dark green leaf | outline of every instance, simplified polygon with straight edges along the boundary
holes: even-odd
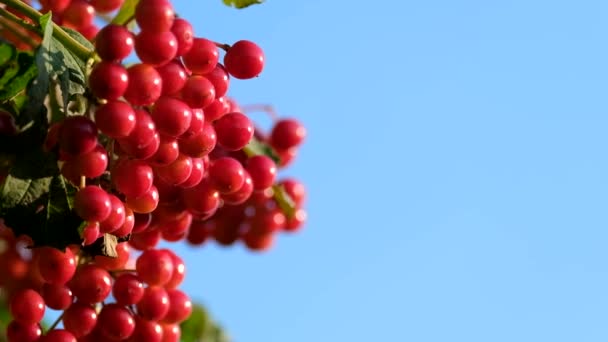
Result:
[[[270,157],[274,162],[278,164],[280,162],[280,158],[271,146],[257,139],[253,138],[245,148],[244,151],[249,156],[260,155],[264,155]]]
[[[112,24],[123,25],[133,18],[135,13],[135,9],[139,1],[140,0],[126,0],[123,4],[116,16],[111,22]]]
[[[255,4],[260,4],[264,2],[263,0],[223,0],[223,3],[227,5],[227,6],[231,6],[240,9],[248,7]]]
[[[0,43],[0,66],[1,66],[10,61],[13,60],[17,53],[16,49],[13,45],[6,43]]]
[[[20,52],[14,61],[10,61],[11,68],[6,69],[0,79],[0,101],[6,101],[12,99],[16,96],[24,91],[28,85],[37,76],[37,69],[32,55],[28,53]]]

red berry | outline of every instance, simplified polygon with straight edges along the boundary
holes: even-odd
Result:
[[[177,99],[169,97],[162,97],[157,100],[151,113],[152,118],[155,122],[156,126],[161,133],[170,136],[175,137],[179,136],[187,131],[190,125],[192,117],[192,110],[187,104]]]
[[[119,138],[128,136],[133,131],[136,126],[135,113],[131,106],[125,102],[116,100],[111,100],[96,109],[95,114],[95,119],[98,129],[103,133],[112,138]]]
[[[207,155],[216,147],[217,137],[215,129],[211,124],[205,122],[203,126],[203,130],[199,133],[195,135],[183,138],[178,140],[180,152],[189,156],[193,157],[197,157],[201,158]]]
[[[89,77],[89,84],[91,91],[96,97],[108,100],[115,100],[124,95],[129,87],[130,79],[128,71],[120,64],[114,62],[102,61],[94,66]]]
[[[73,334],[66,330],[60,329],[54,329],[49,331],[38,341],[41,342],[77,342],[76,338]]]
[[[157,189],[153,184],[148,191],[142,195],[137,197],[126,197],[126,203],[128,207],[136,213],[150,213],[156,209],[158,205],[159,201],[159,194]]]
[[[102,60],[111,61],[120,61],[130,55],[134,47],[134,42],[132,33],[128,29],[123,26],[113,24],[109,24],[100,30],[97,35],[95,41],[96,51]]]
[[[78,215],[83,219],[87,221],[103,221],[110,215],[112,207],[110,198],[107,192],[98,186],[87,186],[76,193],[74,200],[74,207]]]
[[[136,259],[136,270],[143,281],[152,286],[162,286],[171,280],[172,274],[174,271],[174,265],[173,260],[169,254],[165,251],[159,250],[146,250]]]
[[[172,61],[156,68],[158,72],[162,79],[162,95],[173,95],[177,93],[182,89],[188,78],[188,76],[184,68],[181,63],[176,61]]]
[[[107,167],[108,163],[108,157],[107,153],[105,149],[102,145],[97,145],[95,149],[83,155],[77,157],[70,162],[74,163],[79,175],[83,175],[88,178],[96,178],[101,176],[105,171]]]
[[[59,141],[60,149],[70,155],[75,156],[82,155],[92,151],[97,145],[97,129],[95,123],[89,119],[83,116],[68,116],[63,122],[60,128],[59,137]]]
[[[135,11],[135,19],[142,31],[161,32],[169,31],[173,24],[175,18],[175,14],[171,3],[167,0],[147,0],[143,1],[139,1]]]
[[[45,283],[41,289],[41,294],[47,306],[52,309],[57,310],[64,310],[68,308],[72,303],[73,297],[71,290],[65,285]]]
[[[92,25],[95,17],[95,9],[87,1],[83,0],[72,0],[68,7],[64,10],[62,14],[63,24],[71,27],[77,30]]]
[[[202,76],[192,75],[186,82],[181,91],[181,97],[188,105],[194,108],[204,108],[211,104],[215,99],[215,91],[212,83],[206,78]]]
[[[218,49],[214,42],[204,38],[194,38],[192,48],[182,56],[183,61],[187,69],[193,72],[194,74],[203,75],[213,70],[217,66],[219,55]]]
[[[254,190],[262,190],[271,187],[274,183],[277,171],[276,165],[274,161],[268,157],[263,155],[259,155],[248,158],[246,168],[253,180]]]
[[[192,303],[189,297],[183,292],[179,290],[175,289],[166,290],[169,298],[169,310],[163,319],[163,323],[173,324],[182,322],[188,318],[192,312]]]
[[[254,126],[250,119],[244,114],[237,112],[234,112],[226,114],[214,122],[214,126],[216,131],[218,144],[227,150],[232,151],[236,151],[245,147],[253,137],[254,131]]]
[[[127,196],[134,197],[142,196],[149,191],[153,184],[153,170],[145,161],[135,160],[129,160],[128,159],[117,162],[112,171],[112,181],[116,187],[117,190]]]
[[[39,323],[43,318],[45,310],[45,303],[41,295],[37,292],[31,289],[23,289],[13,293],[10,297],[9,306],[9,310],[14,320],[24,325],[29,325]]]
[[[261,48],[253,42],[246,40],[240,40],[232,45],[225,55],[224,58],[224,64],[228,73],[236,78],[243,79],[249,79],[257,76],[262,72],[264,65],[264,54]]]
[[[135,64],[127,69],[128,75],[128,86],[124,94],[126,100],[133,105],[140,106],[144,106],[152,104],[160,97],[162,89],[162,80],[159,74],[153,66],[146,64]]]
[[[104,220],[100,222],[100,231],[104,233],[109,233],[114,231],[120,228],[124,224],[125,218],[125,208],[123,202],[119,198],[112,194],[109,194],[111,205],[111,211],[109,216]]]
[[[208,73],[204,75],[208,80],[212,83],[215,90],[215,94],[217,98],[221,97],[225,95],[229,87],[230,79],[229,75],[224,66],[219,62],[214,69]]]
[[[69,284],[69,286],[73,293],[78,299],[78,301],[88,304],[98,303],[104,300],[110,294],[112,283],[110,274],[104,269],[98,266],[92,264],[88,264],[80,267]]]
[[[89,0],[89,1],[93,7],[94,7],[97,12],[104,13],[111,12],[120,8],[124,1],[125,0]]]
[[[232,205],[238,205],[243,203],[249,199],[254,191],[254,187],[253,182],[251,177],[247,171],[245,171],[245,180],[242,187],[234,193],[226,194],[222,194],[222,198],[225,204]]]
[[[162,287],[151,286],[145,289],[143,297],[137,304],[137,310],[139,315],[145,319],[154,321],[158,321],[163,319],[169,311],[170,308],[169,297],[166,290]]]
[[[181,56],[187,52],[192,48],[194,39],[194,34],[192,26],[190,23],[182,18],[176,18],[173,23],[171,28],[171,32],[175,35],[178,43],[177,56]]]
[[[47,282],[51,284],[62,285],[68,282],[75,275],[77,264],[73,252],[67,247],[64,253],[60,250],[52,247],[43,247],[36,250],[36,264],[41,277]]]
[[[147,63],[153,65],[162,65],[171,61],[176,55],[178,47],[178,43],[174,34],[169,31],[162,32],[142,31],[135,36],[135,48],[137,55],[143,63]]]
[[[306,136],[306,130],[303,125],[294,119],[289,118],[287,119],[282,119],[275,123],[270,136],[270,142],[273,147],[282,150],[288,149],[300,145]]]
[[[42,334],[42,329],[38,323],[24,324],[14,320],[10,322],[6,328],[6,332],[7,342],[20,341],[27,342],[31,342],[38,341]]]
[[[136,274],[125,273],[118,276],[115,281],[112,292],[117,304],[122,305],[132,305],[136,304],[140,301],[144,294],[144,283]]]
[[[89,334],[95,326],[97,322],[97,313],[90,305],[80,302],[76,302],[70,306],[67,310],[64,311],[63,318],[63,322],[64,328],[72,333],[75,337],[80,338]]]
[[[245,179],[245,171],[240,162],[233,158],[229,157],[222,157],[213,161],[209,170],[209,177],[214,187],[221,193],[226,193],[226,194],[235,192],[243,186]]]
[[[124,340],[130,337],[135,328],[135,322],[131,313],[126,308],[116,304],[108,304],[104,306],[99,314],[97,321],[97,327],[102,335],[107,339],[113,341]]]

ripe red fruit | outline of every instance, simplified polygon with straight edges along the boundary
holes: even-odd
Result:
[[[167,0],[147,0],[143,1],[139,1],[135,11],[135,19],[142,31],[161,32],[169,31],[173,24],[175,18],[175,14],[171,3]]]
[[[13,319],[6,328],[6,333],[7,341],[11,342],[14,341],[38,341],[42,334],[42,330],[40,324],[36,323],[30,324],[24,324],[17,321]]]
[[[93,7],[94,7],[97,12],[104,13],[111,12],[120,8],[121,5],[123,4],[124,0],[89,0],[89,1]]]
[[[214,69],[208,73],[204,75],[213,85],[215,91],[216,99],[225,95],[229,87],[230,79],[229,75],[224,66],[219,62]]]
[[[45,309],[45,303],[41,295],[37,292],[31,289],[21,289],[11,295],[9,303],[9,310],[14,320],[24,325],[35,324],[41,321],[44,315]]]
[[[83,0],[72,0],[71,2],[63,12],[62,14],[63,24],[78,30],[92,25],[95,15],[95,9],[87,1]]]
[[[277,169],[276,165],[274,161],[268,157],[264,155],[258,155],[249,158],[246,164],[246,168],[250,175],[253,181],[254,190],[262,190],[271,187],[274,183],[276,177]]]
[[[135,64],[127,69],[128,77],[128,86],[124,94],[125,99],[130,103],[137,106],[144,106],[152,104],[160,97],[162,89],[162,80],[159,74],[153,66],[146,64]]]
[[[171,279],[174,268],[173,260],[169,254],[164,251],[151,249],[143,252],[136,260],[136,269],[138,274],[144,282],[152,286],[163,286]]]
[[[51,284],[62,285],[68,282],[72,278],[76,271],[76,261],[73,253],[68,247],[63,253],[61,250],[51,247],[42,247],[36,250],[36,266],[43,280]]]
[[[286,119],[282,119],[276,122],[271,131],[270,140],[271,145],[277,149],[284,150],[300,145],[306,136],[306,129],[300,122],[292,118],[288,118]]]
[[[94,66],[89,77],[89,84],[91,91],[96,97],[108,100],[115,100],[122,96],[128,88],[130,82],[130,78],[127,70],[120,64],[114,62],[102,61]]]
[[[137,275],[129,273],[125,273],[118,276],[115,281],[112,292],[117,304],[122,305],[132,305],[136,304],[140,301],[144,294],[144,283]]]
[[[138,315],[148,320],[158,321],[164,318],[168,312],[170,308],[169,298],[166,290],[162,287],[151,286],[145,289],[142,299],[137,304]]]
[[[136,125],[135,117],[135,113],[131,106],[125,102],[117,100],[112,100],[97,108],[95,112],[95,119],[98,129],[103,133],[112,138],[126,137],[133,131]]]
[[[123,26],[114,24],[109,24],[98,32],[95,41],[96,51],[100,58],[106,61],[120,61],[130,55],[134,47],[134,42],[132,33],[128,29]]]
[[[89,334],[95,326],[97,322],[97,313],[90,305],[80,302],[74,302],[68,309],[64,311],[63,318],[63,322],[64,328],[72,333],[75,337],[80,338]]]
[[[206,78],[202,76],[192,75],[186,82],[181,91],[181,97],[187,104],[193,108],[204,108],[211,104],[215,99],[215,90],[212,83]]]
[[[192,26],[189,22],[182,18],[176,18],[173,23],[171,28],[171,32],[175,35],[178,43],[177,56],[181,56],[187,52],[192,48],[194,39],[194,34]]]
[[[73,300],[73,296],[71,290],[65,285],[56,285],[48,283],[45,283],[42,287],[40,292],[43,298],[46,305],[50,308],[56,310],[65,310],[71,305]]]
[[[76,338],[73,334],[66,330],[60,329],[54,329],[49,331],[37,341],[40,342],[77,342]]]
[[[253,182],[251,177],[247,171],[245,171],[245,180],[243,184],[240,189],[233,193],[227,194],[222,194],[222,198],[225,204],[230,205],[237,205],[242,204],[250,198],[254,190]]]
[[[192,117],[192,109],[185,103],[177,99],[169,97],[162,97],[157,100],[151,113],[151,116],[160,132],[168,136],[177,137],[186,132],[190,125]]]
[[[104,220],[100,222],[100,231],[104,233],[109,233],[114,231],[120,228],[124,224],[125,218],[125,208],[123,202],[119,198],[112,194],[109,194],[110,199],[111,203],[111,211],[109,216]]]
[[[66,153],[73,156],[83,155],[93,150],[97,145],[97,129],[95,123],[89,119],[83,116],[70,116],[65,119],[61,125],[59,133],[59,141],[60,149]]]
[[[192,48],[182,56],[183,61],[187,69],[189,69],[193,74],[203,75],[213,70],[217,65],[219,57],[219,52],[217,47],[214,42],[204,38],[194,38]]]
[[[179,61],[172,61],[156,68],[158,72],[162,79],[162,95],[173,95],[177,93],[182,89],[188,78],[188,76],[184,68]]]
[[[237,112],[234,112],[226,114],[214,122],[214,126],[216,131],[218,144],[227,150],[232,151],[236,151],[245,147],[253,137],[254,131],[254,126],[250,119],[244,114]]]
[[[74,207],[78,215],[83,219],[87,221],[103,221],[110,215],[112,207],[110,198],[107,192],[98,186],[87,186],[76,193],[74,200]]]
[[[166,341],[163,338],[163,328],[159,323],[152,321],[147,320],[140,317],[136,316],[135,321],[135,330],[131,336],[130,340],[135,341],[158,342]]]
[[[207,155],[216,147],[217,139],[215,128],[209,122],[204,122],[202,131],[198,134],[182,138],[178,140],[180,152],[189,156],[202,158]]]
[[[239,161],[230,157],[222,157],[212,161],[209,171],[209,177],[214,187],[221,193],[225,193],[227,194],[235,192],[243,186],[245,179],[245,172],[243,167]]]
[[[199,184],[191,188],[183,189],[182,194],[182,198],[187,209],[195,215],[207,216],[215,212],[219,206],[220,201],[219,193],[205,177]]]
[[[39,0],[40,5],[45,9],[54,13],[60,13],[64,11],[68,6],[71,2],[71,0]]]
[[[107,167],[108,163],[108,156],[106,151],[103,146],[98,144],[91,152],[79,156],[69,161],[75,164],[76,171],[78,175],[83,175],[88,178],[96,178],[102,175],[105,171]]]
[[[145,29],[135,36],[135,48],[137,55],[142,62],[154,65],[162,65],[167,63],[173,59],[176,55],[178,47],[178,42],[174,34],[170,31],[160,32],[145,31]]]
[[[111,276],[106,270],[96,265],[90,264],[79,267],[73,278],[69,283],[69,287],[80,302],[88,304],[98,303],[104,300],[110,293],[112,285]]]
[[[252,42],[247,40],[240,40],[232,45],[225,55],[224,58],[224,64],[228,73],[236,78],[243,79],[249,79],[258,76],[263,70],[265,58],[262,50],[259,46]]]
[[[169,309],[168,313],[164,317],[162,322],[168,324],[173,324],[180,323],[187,319],[192,312],[192,303],[189,297],[183,292],[179,290],[175,289],[166,290],[169,298]]]
[[[145,161],[125,159],[116,163],[111,173],[113,182],[117,190],[127,196],[134,197],[142,196],[144,194],[149,191],[152,186],[154,177],[152,168]]]
[[[115,341],[125,340],[131,336],[135,328],[135,321],[132,314],[125,307],[115,304],[108,304],[104,306],[99,314],[97,321],[97,327],[102,335],[108,340]]]

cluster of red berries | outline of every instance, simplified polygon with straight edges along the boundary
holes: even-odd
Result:
[[[89,259],[79,253],[79,246],[72,246],[63,252],[55,248],[45,247],[27,250],[28,242],[26,237],[15,238],[7,227],[0,227],[0,271],[8,277],[3,277],[0,287],[9,294],[9,310],[13,319],[7,327],[7,341],[41,341],[45,342],[68,341],[179,341],[181,331],[178,325],[189,316],[192,310],[190,298],[178,288],[185,276],[185,265],[179,256],[167,249],[153,249],[144,251],[134,261],[130,259],[130,247],[127,242],[118,245],[116,258],[97,256]],[[47,307],[54,310],[62,310],[62,329],[51,329],[43,336],[40,324]],[[134,270],[125,268],[134,263]],[[111,295],[112,303],[108,301]]]
[[[0,228],[0,273],[13,280],[0,283],[0,287],[10,294],[9,306],[13,319],[7,331],[9,341],[179,341],[179,324],[190,315],[190,298],[177,288],[183,279],[185,270],[182,260],[170,250],[156,247],[161,240],[174,242],[184,240],[198,246],[211,237],[224,246],[240,240],[251,250],[264,250],[270,247],[277,232],[298,230],[307,218],[303,205],[306,193],[303,184],[293,178],[277,179],[277,170],[288,165],[293,159],[306,134],[304,127],[294,118],[278,119],[267,136],[255,128],[253,122],[227,94],[231,77],[245,79],[257,78],[264,66],[264,52],[253,42],[242,40],[229,46],[196,36],[189,22],[176,16],[169,0],[140,0],[134,18],[140,29],[135,34],[125,26],[109,24],[98,31],[93,22],[94,13],[116,10],[124,1],[40,0],[43,11],[53,11],[56,22],[77,30],[94,40],[99,61],[94,65],[88,78],[89,107],[85,115],[71,115],[49,127],[44,145],[46,152],[57,154],[62,175],[79,188],[74,199],[74,210],[86,223],[82,231],[82,246],[71,245],[64,251],[48,247],[27,250],[18,246],[28,246],[27,237],[16,238]],[[117,258],[88,256],[81,248],[97,242],[106,233],[128,241],[117,244]],[[52,329],[43,336],[39,325],[46,307],[62,311],[62,329]],[[279,157],[279,164],[270,156],[253,154],[247,147],[253,138],[270,146]],[[0,135],[14,135],[17,130],[9,113],[0,112]],[[287,214],[277,198],[277,191],[287,194],[296,208]],[[134,52],[140,61],[127,67],[122,62]],[[222,63],[220,49],[225,50]],[[142,253],[133,255],[132,248]]]

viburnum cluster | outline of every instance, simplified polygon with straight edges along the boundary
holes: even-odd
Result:
[[[277,233],[298,231],[304,223],[307,215],[303,208],[306,192],[303,184],[294,178],[277,179],[277,171],[291,163],[306,135],[306,130],[297,119],[277,118],[269,132],[261,132],[233,99],[227,95],[231,78],[248,79],[257,77],[264,68],[265,58],[262,49],[251,41],[241,40],[230,45],[195,36],[192,24],[176,15],[169,0],[139,0],[131,18],[122,24],[110,23],[98,29],[94,20],[96,13],[110,13],[122,7],[124,0],[40,0],[40,13],[52,12],[54,23],[76,30],[95,43],[86,80],[86,110],[51,122],[41,143],[44,153],[56,157],[59,173],[77,190],[68,201],[81,223],[78,227],[79,241],[61,248],[42,246],[26,233],[16,234],[6,226],[0,228],[0,289],[9,294],[9,307],[13,320],[7,327],[8,341],[180,341],[180,324],[190,316],[192,305],[189,296],[178,288],[185,276],[185,263],[172,250],[157,246],[162,241],[185,241],[198,246],[211,238],[223,246],[240,241],[251,250],[269,249]],[[12,112],[0,110],[0,138],[21,134]],[[59,321],[43,334],[40,323],[47,308],[63,311]],[[11,12],[34,23],[6,2]]]

